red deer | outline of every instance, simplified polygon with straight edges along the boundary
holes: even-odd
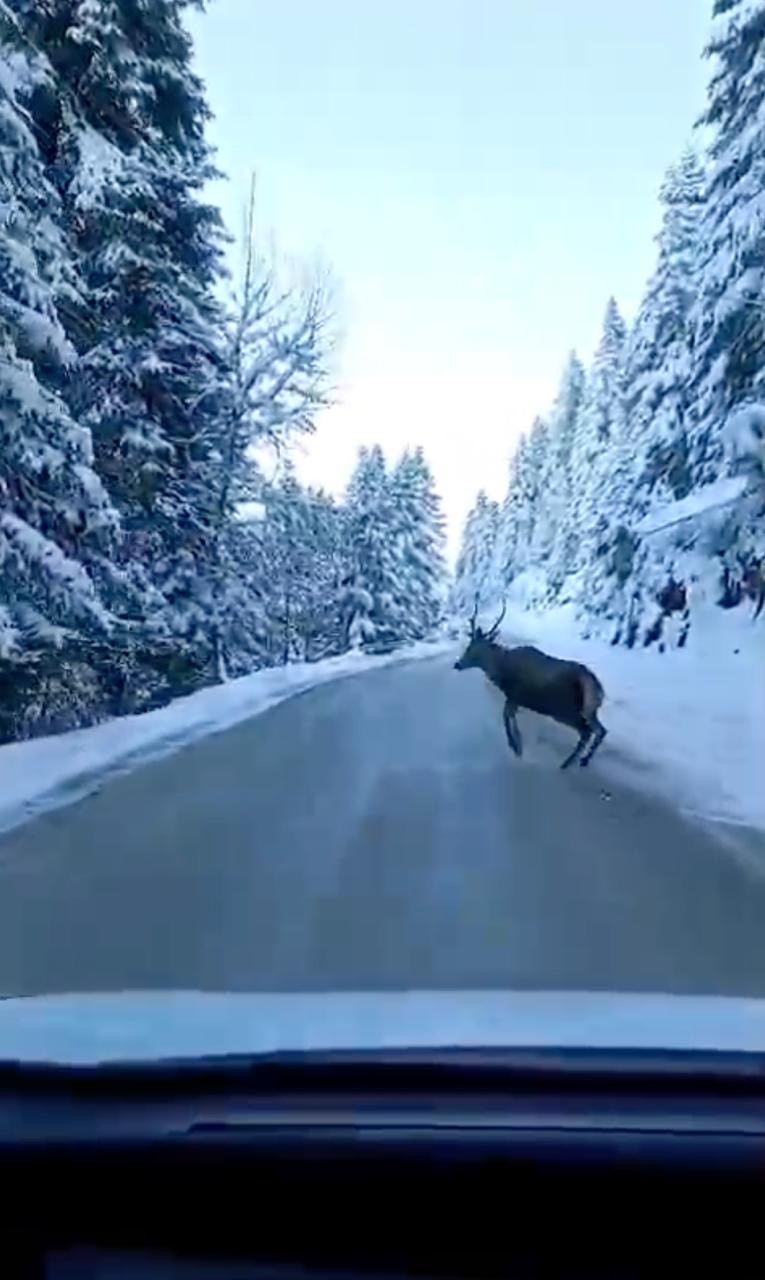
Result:
[[[577,662],[554,658],[531,646],[522,646],[509,649],[495,642],[499,627],[505,615],[505,606],[497,620],[486,633],[476,626],[478,606],[477,602],[470,624],[470,640],[462,656],[455,664],[456,671],[479,667],[505,697],[503,720],[508,744],[517,757],[522,755],[522,742],[516,719],[517,709],[526,708],[577,730],[580,736],[575,748],[560,766],[565,769],[578,759],[581,766],[587,766],[607,734],[597,715],[605,695],[599,680],[587,667]]]
[[[744,593],[755,605],[753,617],[757,619],[762,611],[765,604],[765,576],[763,569],[762,560],[753,560],[745,567],[742,579],[742,586]]]

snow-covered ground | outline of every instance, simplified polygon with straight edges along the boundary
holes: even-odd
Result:
[[[300,663],[265,670],[199,691],[155,711],[114,719],[93,727],[0,747],[0,832],[6,831],[45,811],[81,798],[110,778],[261,713],[285,699],[329,681],[399,662],[433,657],[436,653],[454,647],[448,640],[413,645],[384,656],[373,657],[355,652],[313,664]]]
[[[662,793],[684,812],[698,817],[765,828],[765,625],[762,618],[755,622],[749,607],[726,612],[714,606],[696,614],[688,648],[659,652],[656,647],[632,650],[612,646],[601,640],[581,638],[571,605],[536,615],[510,605],[502,631],[509,643],[525,637],[556,656],[578,659],[591,667],[605,686],[607,698],[602,717],[610,732],[599,761],[606,768],[609,744],[646,766],[639,780]]]

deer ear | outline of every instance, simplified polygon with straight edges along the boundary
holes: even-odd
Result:
[[[480,627],[476,627],[474,635],[474,639],[484,639],[484,632]]]

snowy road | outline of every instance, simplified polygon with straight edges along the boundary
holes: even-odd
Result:
[[[511,758],[503,739],[498,703],[478,672],[460,675],[445,658],[378,670],[307,692],[247,722],[106,784],[99,793],[0,837],[0,993],[19,994],[71,990],[171,987],[246,990],[514,987],[629,989],[765,995],[765,875],[765,837],[742,829],[733,843],[716,829],[691,825],[659,799],[619,782],[632,768],[608,743],[591,771],[557,770],[572,735],[529,715],[522,718],[527,753],[521,763]]]

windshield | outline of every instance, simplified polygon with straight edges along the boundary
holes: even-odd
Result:
[[[713,1046],[729,1026],[665,997],[702,997],[750,1019],[765,993],[765,205],[765,4],[758,0],[645,0],[639,8],[594,0],[420,0],[382,4],[171,0],[0,0],[0,994],[73,999],[67,1006],[30,1002],[42,1048],[55,1025],[145,1016],[141,1051],[168,1053],[167,1026],[202,1027],[189,1053],[236,1050],[231,1018],[192,994],[269,997],[237,1006],[243,1020],[269,1022],[268,1048],[363,1044],[667,1041]],[[20,1016],[14,999],[0,1005],[3,1026]]]

